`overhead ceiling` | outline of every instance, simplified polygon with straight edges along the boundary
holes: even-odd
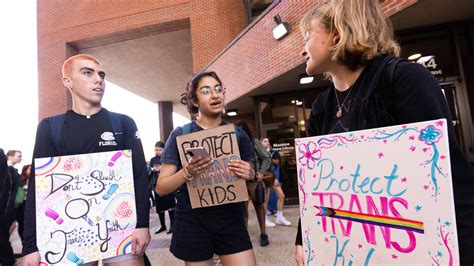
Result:
[[[107,79],[112,82],[132,92],[153,102],[164,101],[169,101],[173,102],[174,111],[187,116],[185,108],[180,103],[180,95],[192,73],[192,58],[191,35],[189,28],[156,34],[152,32],[147,36],[110,43],[105,43],[87,46],[75,45],[83,53],[88,53],[97,57],[101,60],[107,73]],[[409,29],[448,22],[474,18],[474,0],[420,0],[413,5],[392,16],[391,20],[396,31]],[[247,95],[236,100],[228,105],[228,109],[235,108],[239,109],[239,113],[253,113],[253,105],[252,96],[294,90],[323,86],[328,83],[319,78],[311,85],[299,85],[299,75],[305,72],[305,65],[303,64],[263,85]],[[272,1],[253,1],[255,5],[262,3],[266,5]]]
[[[189,29],[185,29],[114,43],[81,50],[79,52],[90,54],[100,59],[107,74],[107,80],[119,86],[153,102],[164,101],[169,101],[173,102],[174,111],[183,115],[187,114],[186,110],[180,102],[180,94],[184,91],[185,85],[192,74],[192,60],[191,35]]]
[[[455,21],[460,21],[474,18],[474,0],[420,0],[413,5],[390,17],[392,23],[395,31],[399,31]],[[239,114],[249,113],[253,113],[253,102],[252,97],[258,95],[316,87],[326,86],[330,84],[319,75],[312,84],[304,85],[299,85],[299,75],[305,72],[305,63],[263,85],[246,95],[228,104],[228,109],[237,109]]]
[[[305,73],[305,66],[307,65],[303,64],[289,71],[265,84],[246,95],[235,100],[227,105],[227,109],[237,109],[238,114],[253,113],[253,102],[252,97],[289,91],[293,91],[326,86],[329,85],[329,81],[323,79],[322,75],[318,75],[312,83],[303,85],[299,83],[300,75]]]
[[[390,17],[392,23],[395,30],[397,31],[444,23],[469,19],[474,18],[474,0],[419,0],[418,2],[399,12]]]

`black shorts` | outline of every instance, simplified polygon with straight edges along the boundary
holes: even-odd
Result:
[[[208,260],[212,258],[214,254],[221,255],[228,255],[252,249],[252,245],[245,225],[242,208],[242,203],[238,203],[188,210],[183,210],[177,209],[176,213],[170,250],[177,258],[181,260],[194,262]]]
[[[174,193],[173,193],[163,196],[156,195],[155,197],[156,211],[158,212],[167,211],[176,207],[176,194]]]

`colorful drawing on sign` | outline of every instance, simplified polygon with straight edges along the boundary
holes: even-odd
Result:
[[[215,161],[208,171],[194,178],[192,182],[187,182],[187,186],[190,198],[192,208],[199,208],[244,201],[248,201],[248,194],[245,181],[235,176],[229,169],[227,165],[233,159],[239,159],[240,155],[237,138],[234,125],[229,124],[219,127],[179,136],[177,138],[177,143],[180,156],[181,162],[187,162],[190,158],[186,151],[186,149],[200,146],[204,148]]]
[[[459,257],[447,135],[446,120],[439,120],[332,135],[297,139],[295,143],[297,153],[298,185],[303,234],[304,256],[306,265],[332,264],[333,265],[403,264],[459,265]]]
[[[131,248],[132,238],[132,236],[128,236],[130,237],[125,238],[119,245],[116,251],[116,255],[123,255],[129,253],[130,253],[130,251],[126,251]]]
[[[137,219],[136,214],[132,161],[132,155],[130,150],[118,151],[35,159],[36,197],[36,217],[37,227],[43,230],[37,230],[37,243],[43,265],[77,265],[125,254],[130,253],[131,234],[135,228]]]

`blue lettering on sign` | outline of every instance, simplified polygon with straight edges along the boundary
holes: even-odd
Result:
[[[399,178],[398,173],[398,165],[394,163],[389,175],[384,175],[382,179],[380,176],[367,176],[361,179],[358,179],[362,176],[361,171],[362,167],[360,163],[357,163],[354,171],[350,172],[349,177],[336,176],[335,171],[334,164],[331,160],[326,158],[319,161],[316,166],[319,170],[317,176],[316,184],[312,191],[318,191],[322,190],[327,191],[333,191],[338,190],[344,192],[349,192],[357,194],[367,194],[369,193],[377,195],[384,193],[394,197],[400,197],[405,194],[406,189],[397,191],[393,188],[393,182]]]

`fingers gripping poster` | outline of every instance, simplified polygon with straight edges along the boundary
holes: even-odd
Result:
[[[129,253],[131,252],[131,235],[135,227],[137,218],[135,202],[131,150],[116,151],[35,159],[36,216],[37,232],[37,243],[41,257],[41,261],[46,265],[76,265]]]
[[[233,124],[222,126],[189,134],[178,136],[177,141],[178,148],[182,165],[185,165],[192,158],[186,152],[187,148],[198,147],[203,147],[214,161],[210,168],[206,172],[194,177],[192,181],[187,181],[187,186],[192,208],[198,208],[207,207],[224,204],[240,202],[248,200],[248,194],[245,181],[237,176],[229,170],[228,163],[233,159],[240,159],[240,155],[235,127]]]
[[[446,121],[439,120],[339,134],[297,139],[296,142],[300,207],[305,265],[384,265],[389,264],[414,265],[459,265],[459,258]]]

